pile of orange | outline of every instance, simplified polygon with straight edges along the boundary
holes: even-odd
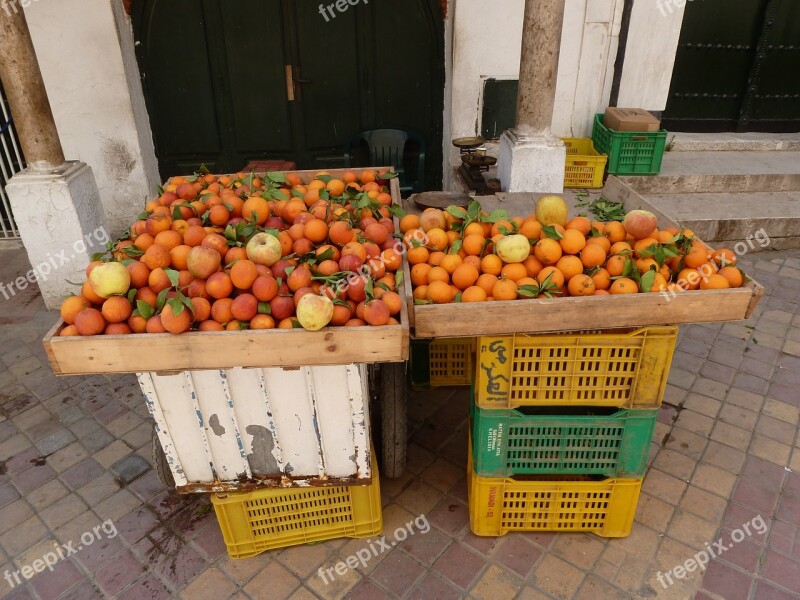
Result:
[[[628,294],[658,292],[674,294],[692,290],[722,289],[742,286],[746,278],[736,266],[736,255],[729,249],[712,250],[696,239],[691,230],[671,228],[654,231],[642,239],[633,238],[620,221],[599,222],[580,215],[561,225],[543,226],[533,214],[523,218],[492,215],[482,211],[476,220],[466,221],[453,215],[464,213],[462,209],[449,210],[427,209],[420,215],[406,215],[400,222],[400,229],[406,239],[415,304],[512,300],[516,299]],[[529,257],[520,263],[504,263],[494,250],[494,246],[503,236],[518,234],[527,238],[531,246]],[[411,238],[426,235],[426,244],[412,243]]]
[[[208,174],[173,178],[108,254],[89,264],[86,275],[103,262],[118,261],[125,265],[130,276],[130,290],[124,295],[100,298],[87,278],[78,294],[65,299],[60,313],[66,324],[62,336],[260,329],[300,327],[295,315],[297,303],[304,294],[328,294],[336,304],[330,326],[397,325],[401,306],[396,273],[402,265],[402,245],[396,241],[388,179],[395,175],[366,169],[359,173],[347,171],[339,179],[322,172],[307,184],[296,173],[214,175]],[[244,246],[259,230],[274,234],[281,243],[282,258],[270,267],[250,261]],[[219,269],[203,280],[193,277],[188,267],[190,251],[199,245],[219,252]]]

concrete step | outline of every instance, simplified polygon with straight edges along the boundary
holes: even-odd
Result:
[[[738,243],[746,243],[749,251],[769,249],[778,250],[800,248],[800,191],[762,192],[672,193],[662,194],[642,193],[642,197],[683,226],[691,229],[703,240],[718,246],[731,247]]]
[[[696,133],[670,132],[669,137],[671,152],[722,151],[800,151],[800,133]]]
[[[800,151],[770,152],[766,151],[720,152],[665,152],[661,173],[651,177],[638,177],[624,176],[619,178],[641,193],[731,192],[735,193],[744,191],[763,192],[800,191]]]

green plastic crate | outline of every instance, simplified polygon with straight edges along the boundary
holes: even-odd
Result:
[[[621,410],[596,408],[568,408],[482,409],[472,403],[473,470],[482,477],[508,477],[520,475],[556,474],[565,475],[600,475],[610,477],[633,478],[642,477],[645,471],[658,409]]]
[[[603,123],[603,113],[595,115],[592,137],[595,148],[599,153],[608,155],[607,170],[609,174],[626,175],[654,175],[660,172],[664,152],[666,144],[667,131],[663,129],[657,132],[624,132],[607,129]]]

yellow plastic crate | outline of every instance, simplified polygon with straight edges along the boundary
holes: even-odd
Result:
[[[592,482],[587,476],[528,476],[516,478],[488,478],[475,475],[472,469],[471,450],[468,462],[468,496],[471,530],[477,536],[500,536],[516,531],[590,532],[602,537],[625,537],[630,533],[642,485],[643,479],[622,479],[610,478]]]
[[[474,367],[475,338],[453,338],[449,339],[434,339],[431,343],[429,352],[430,370],[430,387],[445,386],[466,386],[471,384]]]
[[[251,492],[211,494],[211,498],[229,555],[233,559],[248,558],[273,549],[343,537],[366,538],[379,534],[383,530],[379,477],[373,448],[372,457],[373,484],[365,486],[347,486],[279,489],[267,488]]]
[[[626,329],[607,332],[536,335],[486,336],[478,338],[475,396],[479,408],[516,408],[520,406],[612,406],[624,409],[660,407],[678,334],[677,326],[654,326],[638,329]]]
[[[561,138],[566,147],[566,156],[564,188],[602,188],[604,172],[608,156],[596,151],[591,138]]]
[[[446,339],[416,340],[411,340],[411,378],[414,389],[429,389],[445,386],[471,386],[474,373],[475,356],[475,338],[444,338]]]

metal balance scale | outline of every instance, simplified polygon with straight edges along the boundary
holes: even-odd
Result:
[[[461,150],[461,158],[462,164],[459,169],[460,174],[469,189],[474,189],[478,195],[493,194],[500,189],[498,180],[492,178],[487,182],[484,174],[489,168],[497,163],[497,158],[485,154],[486,150],[483,146],[486,140],[482,137],[469,137],[457,138],[452,141],[453,145]]]

